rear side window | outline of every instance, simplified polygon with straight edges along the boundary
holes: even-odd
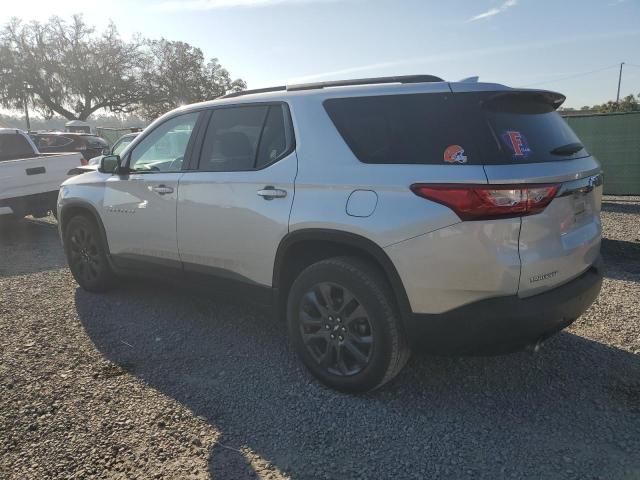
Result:
[[[0,134],[0,161],[32,157],[34,156],[33,149],[27,140],[20,134]]]
[[[279,158],[287,151],[289,142],[287,138],[286,119],[283,105],[270,106],[265,122],[264,127],[259,143],[256,162],[256,168],[261,168],[275,161]]]
[[[72,149],[72,145],[75,139],[60,135],[45,135],[37,137],[34,141],[37,143],[39,149],[42,151],[46,151],[49,149],[55,149],[59,151],[65,147]]]
[[[217,109],[213,111],[205,135],[200,157],[199,170],[208,171],[244,171],[262,168],[278,160],[292,150],[292,142],[288,119],[288,112],[283,104],[276,105],[251,105]]]
[[[475,150],[471,133],[462,123],[459,102],[454,102],[453,94],[408,94],[398,95],[341,98],[329,99],[324,102],[325,109],[339,132],[360,162],[376,164],[440,164],[455,163],[480,164],[480,158]]]

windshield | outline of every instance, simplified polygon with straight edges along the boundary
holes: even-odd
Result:
[[[135,137],[131,136],[133,137],[126,137],[121,139],[114,145],[112,153],[114,155],[120,155],[123,150],[132,142]]]

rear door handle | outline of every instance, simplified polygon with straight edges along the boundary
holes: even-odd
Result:
[[[174,192],[174,188],[164,185],[159,185],[152,187],[152,191],[161,195],[169,194]]]
[[[266,200],[271,200],[277,198],[285,198],[287,194],[286,190],[278,189],[272,186],[265,186],[264,189],[257,191],[257,195],[262,197]]]

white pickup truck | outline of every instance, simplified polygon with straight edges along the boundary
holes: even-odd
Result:
[[[72,170],[81,165],[82,154],[78,153],[56,153],[46,154],[40,153],[34,143],[26,133],[18,129],[6,128],[0,128],[0,219],[10,216],[19,218],[28,215],[39,217],[46,216],[50,211],[55,213],[58,192],[60,184],[73,174]]]

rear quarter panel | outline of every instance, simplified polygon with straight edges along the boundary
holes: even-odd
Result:
[[[296,134],[299,162],[294,201],[290,218],[290,231],[313,228],[343,231],[363,236],[383,248],[397,269],[409,298],[412,310],[417,313],[439,313],[484,298],[503,295],[512,295],[517,292],[520,270],[518,251],[519,218],[489,222],[462,222],[450,208],[417,196],[409,189],[413,183],[462,183],[485,184],[487,180],[482,165],[390,165],[364,164],[357,159],[339,134],[322,105],[324,99],[339,95],[335,93],[291,99],[291,108]],[[350,193],[359,189],[376,191],[378,199],[374,212],[370,216],[358,217],[347,215],[346,207]],[[432,85],[433,92],[442,90],[443,85]],[[406,88],[406,93],[416,93]]]

